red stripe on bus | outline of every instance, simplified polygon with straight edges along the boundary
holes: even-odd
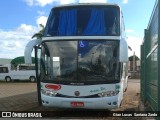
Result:
[[[61,89],[61,85],[51,84],[47,84],[46,83],[45,88],[49,89],[53,89],[53,90],[57,91]]]

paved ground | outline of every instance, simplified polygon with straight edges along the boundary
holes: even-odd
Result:
[[[37,104],[37,96],[36,92],[37,90],[36,83],[24,82],[9,82],[11,83],[5,82],[0,82],[0,111],[21,111],[29,109],[34,105],[35,105],[36,102]]]
[[[29,93],[32,92],[36,92],[37,89],[36,84],[37,83],[22,82],[0,82],[0,98],[2,98],[12,96],[23,94]]]
[[[0,83],[0,111],[23,111],[27,110],[32,111],[32,110],[37,111],[56,111],[56,109],[45,108],[43,107],[39,107],[37,102],[36,83],[22,83],[19,82],[15,83]],[[119,109],[113,110],[114,111],[134,111],[138,110],[138,103],[140,88],[140,80],[130,79],[128,85],[128,89],[126,93],[124,95],[124,99],[122,105]],[[103,116],[104,111],[102,112],[96,113],[98,112],[88,112],[88,110],[86,115],[86,111],[79,113],[81,112],[77,112],[71,111],[67,113],[65,109],[64,111],[58,112],[54,112],[55,115],[60,117],[61,116],[64,114],[65,115],[73,115],[74,118],[74,115],[80,116],[79,118],[81,118],[81,116],[84,116],[84,118],[88,116],[89,114],[89,117],[94,116],[100,116],[97,118],[105,118],[105,116]],[[134,118],[132,119],[140,120],[142,118]],[[120,118],[112,118],[112,120],[118,119],[122,119]]]
[[[122,102],[122,107],[121,105],[120,109],[116,109],[116,110],[121,111],[129,110],[133,111],[134,109],[134,111],[138,109],[139,102],[140,92],[140,80],[136,79],[129,79],[128,86],[128,88],[125,94],[124,93],[124,98]]]
[[[3,98],[0,98],[0,111],[23,111],[34,108],[35,107],[37,107],[37,96],[36,92],[32,92],[30,93],[17,95]]]

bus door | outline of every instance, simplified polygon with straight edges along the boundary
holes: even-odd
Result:
[[[41,99],[41,91],[40,93],[41,89],[40,76],[40,70],[41,56],[41,47],[39,46],[35,46],[35,65],[36,71],[37,85],[38,98],[38,102],[40,106],[42,104]]]

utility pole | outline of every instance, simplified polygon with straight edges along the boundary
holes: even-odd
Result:
[[[133,53],[133,73],[135,79],[135,50]]]

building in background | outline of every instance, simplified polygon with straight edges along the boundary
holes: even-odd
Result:
[[[140,59],[135,55],[129,57],[128,70],[128,74],[129,78],[139,78],[140,76]]]

